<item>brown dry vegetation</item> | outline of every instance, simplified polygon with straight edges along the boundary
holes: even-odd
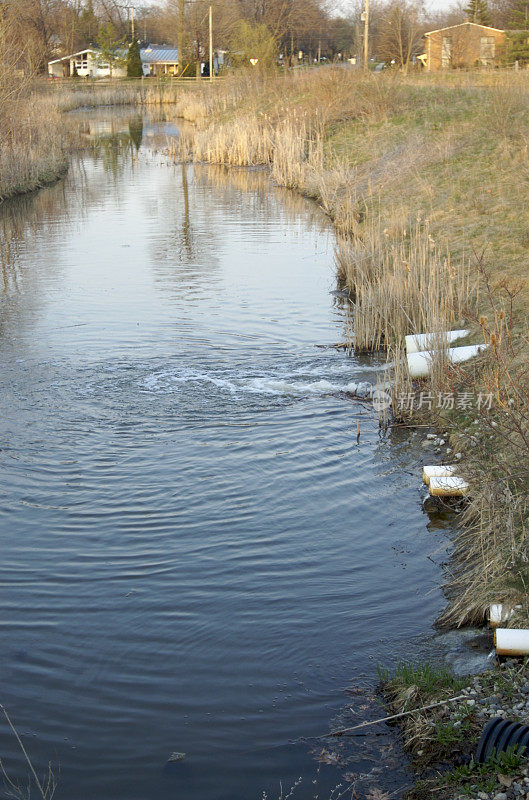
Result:
[[[8,196],[32,189],[56,177],[66,166],[59,132],[59,119],[56,103],[35,103],[28,95],[28,80],[16,76],[16,61],[17,55],[16,44],[12,32],[0,17],[0,50],[2,54],[2,66],[0,76],[0,200]]]
[[[3,111],[0,121],[0,200],[10,196],[34,189],[52,181],[65,171],[67,162],[60,133],[59,113],[55,107],[27,102],[22,105],[14,105],[8,102],[3,102],[0,89],[0,105]]]

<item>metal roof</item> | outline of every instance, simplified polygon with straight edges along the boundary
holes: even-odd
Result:
[[[140,56],[143,63],[161,63],[165,62],[170,63],[178,63],[178,52],[177,48],[153,47],[143,48],[140,51]]]

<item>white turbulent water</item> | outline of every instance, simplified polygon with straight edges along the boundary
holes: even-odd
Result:
[[[374,359],[357,359],[330,346],[345,339],[343,311],[328,294],[335,286],[334,237],[316,206],[270,187],[264,178],[235,176],[171,166],[127,142],[127,130],[138,144],[142,121],[109,120],[109,137],[61,184],[0,210],[0,218],[12,245],[0,302],[1,416],[0,469],[1,698],[23,735],[40,773],[49,760],[61,766],[57,797],[72,800],[238,800],[277,795],[303,776],[297,797],[312,798],[317,770],[321,797],[348,772],[372,773],[374,759],[355,743],[339,766],[317,766],[310,746],[297,739],[322,733],[339,712],[342,724],[358,719],[342,689],[358,679],[373,688],[377,664],[411,654],[414,639],[428,630],[440,605],[437,567],[426,557],[439,547],[441,532],[426,531],[419,503],[417,462],[404,430],[382,434],[369,406],[352,398],[375,384],[382,365]],[[2,762],[22,782],[27,768],[12,738],[0,729]],[[405,782],[397,767],[376,757],[377,781],[398,786]],[[185,761],[164,767],[172,751],[186,752]]]
[[[166,393],[185,392],[190,384],[195,384],[207,391],[209,383],[220,390],[235,395],[247,393],[286,397],[305,397],[313,395],[325,395],[343,393],[368,397],[373,385],[366,381],[333,382],[324,378],[318,378],[314,375],[312,380],[308,377],[296,380],[294,375],[260,376],[251,377],[242,375],[224,377],[183,369],[177,370],[163,370],[151,374],[143,379],[143,386],[149,391]],[[339,372],[345,371],[342,367]]]

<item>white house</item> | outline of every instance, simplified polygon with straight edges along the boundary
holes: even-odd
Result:
[[[88,48],[76,53],[58,58],[48,62],[48,74],[53,77],[72,77],[76,72],[79,77],[101,78],[111,76],[110,65],[102,60],[100,51],[96,48]],[[176,48],[154,45],[150,45],[140,49],[143,72],[145,76],[177,75],[178,53]],[[126,77],[126,66],[117,64],[112,66],[112,77]],[[126,56],[126,50],[121,55]]]
[[[76,70],[78,76],[96,78],[109,77],[112,73],[112,77],[126,77],[126,67],[122,65],[113,65],[112,72],[109,64],[101,60],[101,55],[100,51],[94,48],[89,48],[73,54],[58,58],[48,62],[48,74],[53,77],[70,77],[74,75]]]

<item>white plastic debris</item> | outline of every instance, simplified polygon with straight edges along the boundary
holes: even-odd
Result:
[[[492,628],[497,628],[503,623],[507,621],[509,615],[504,613],[504,606],[500,603],[495,604],[491,604],[489,611],[489,626]]]
[[[408,354],[407,358],[409,373],[412,378],[420,378],[427,377],[431,369],[434,352],[425,351]],[[464,362],[476,356],[488,347],[487,343],[486,344],[470,345],[447,349],[447,357],[450,362],[454,364]]]
[[[467,337],[471,331],[464,329],[440,332],[438,333],[428,333],[414,334],[405,336],[405,343],[407,355],[408,354],[424,351],[437,347],[440,341],[447,345],[461,338]]]
[[[497,627],[494,633],[494,641],[497,655],[512,656],[520,656],[529,654],[529,630],[525,629],[510,629]]]
[[[509,620],[514,614],[515,610],[519,610],[522,606],[518,605],[512,607],[508,605],[500,603],[490,604],[489,613],[489,626],[492,628],[497,628],[501,625]]]
[[[462,478],[456,476],[446,477],[438,477],[431,477],[429,483],[429,493],[433,496],[451,496],[460,497],[465,495],[468,493],[469,487],[468,483]]]
[[[456,475],[456,469],[455,465],[429,465],[423,467],[423,480],[428,486],[430,482],[431,477],[450,477]]]

